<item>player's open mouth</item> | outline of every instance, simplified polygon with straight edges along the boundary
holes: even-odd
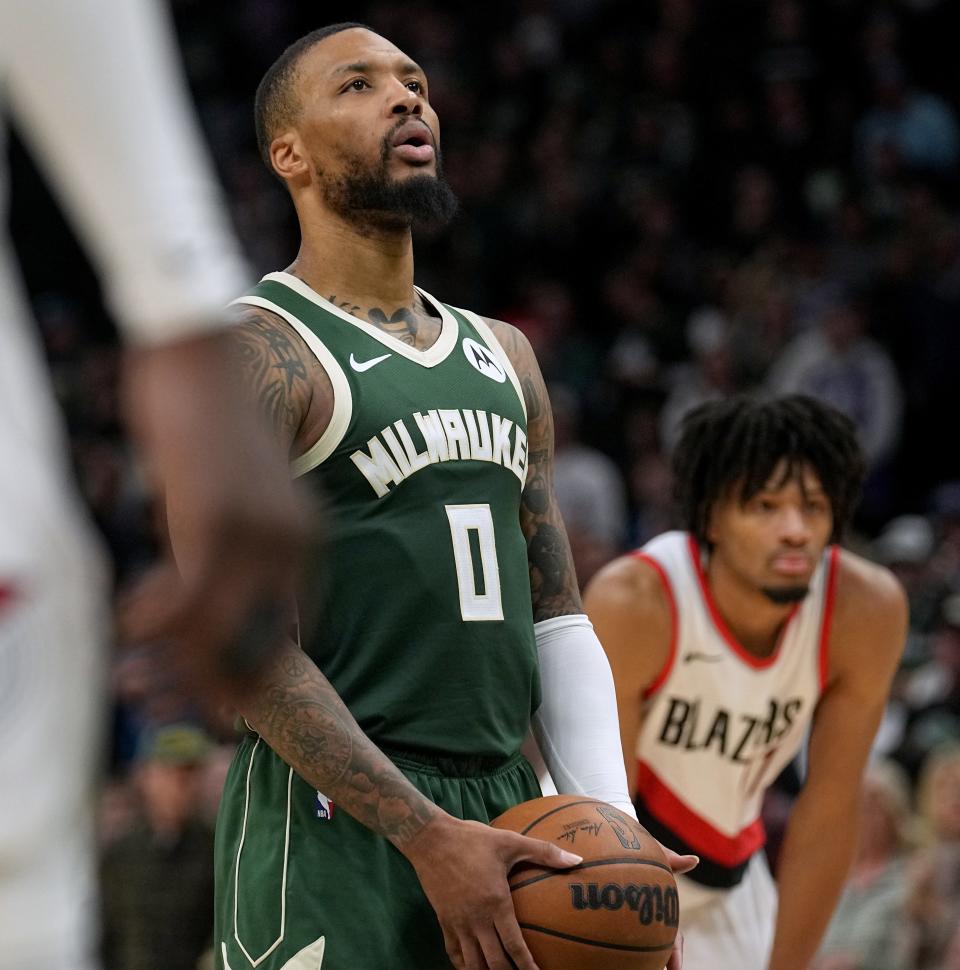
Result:
[[[401,126],[395,134],[392,144],[394,152],[406,161],[416,164],[426,164],[433,160],[435,156],[432,133],[425,123],[418,121],[410,121]]]

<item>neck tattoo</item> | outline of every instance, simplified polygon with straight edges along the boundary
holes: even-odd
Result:
[[[367,318],[375,326],[394,337],[412,346],[415,345],[419,327],[419,323],[413,311],[407,308],[400,308],[388,318],[382,308],[372,308],[367,311]]]
[[[362,312],[361,308],[357,305],[350,303],[350,301],[339,301],[337,297],[331,294],[331,295],[327,297],[328,301],[351,315],[355,315]]]
[[[340,300],[336,295],[332,294],[327,297],[329,302],[353,316],[366,320],[374,326],[393,337],[411,346],[416,346],[418,337],[427,340],[431,329],[429,325],[432,320],[418,313],[416,308],[401,307],[388,316],[385,310],[380,307],[364,308],[347,300]]]

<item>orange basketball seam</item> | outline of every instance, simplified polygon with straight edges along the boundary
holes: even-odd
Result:
[[[585,869],[608,865],[648,865],[662,869],[672,874],[670,867],[658,861],[647,859],[640,859],[632,857],[612,857],[603,859],[584,862],[572,868],[553,870],[530,878],[522,882],[510,885],[512,891],[552,877],[566,875]]]
[[[668,943],[654,946],[644,946],[612,943],[581,937],[540,926],[521,922],[519,926],[524,930],[529,930],[552,936],[572,942],[594,946],[602,948],[633,952],[654,952],[672,949],[673,941]]]
[[[542,821],[552,815],[577,805],[603,805],[607,804],[594,799],[584,799],[579,801],[569,802],[550,810],[528,824],[528,825],[520,834],[526,835],[530,830]]]

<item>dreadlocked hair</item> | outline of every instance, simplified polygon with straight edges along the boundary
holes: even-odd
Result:
[[[744,504],[766,486],[780,461],[786,462],[780,485],[793,478],[802,482],[802,466],[809,466],[816,474],[830,502],[833,518],[832,543],[840,540],[848,526],[858,501],[866,466],[853,422],[839,411],[805,395],[788,395],[766,400],[739,395],[699,406],[685,416],[672,460],[675,497],[686,529],[703,545],[710,544],[707,537],[711,512],[716,502],[734,497]]]

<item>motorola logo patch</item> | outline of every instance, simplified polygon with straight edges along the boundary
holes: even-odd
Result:
[[[507,374],[504,367],[490,349],[484,346],[471,338],[465,338],[462,343],[463,351],[468,362],[483,375],[499,383],[505,383]]]

